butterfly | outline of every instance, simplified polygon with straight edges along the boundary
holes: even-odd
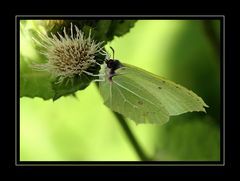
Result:
[[[121,114],[131,119],[137,123],[154,123],[163,124],[167,122],[170,116],[180,115],[187,112],[200,111],[206,112],[205,107],[209,107],[203,100],[203,99],[193,92],[184,87],[169,80],[129,64],[122,63],[118,60],[112,59],[107,59],[102,69],[104,73],[103,81],[100,81],[99,86],[100,92],[104,100],[104,104],[112,110]]]

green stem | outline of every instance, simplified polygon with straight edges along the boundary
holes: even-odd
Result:
[[[123,116],[121,114],[114,112],[113,113],[119,122],[128,138],[136,152],[140,159],[143,161],[149,160],[139,143],[134,135],[131,130]]]
[[[114,115],[120,124],[124,131],[126,135],[133,147],[141,161],[145,161],[150,159],[146,156],[146,155],[139,143],[134,135],[132,131],[128,125],[124,117],[120,114],[112,111]],[[98,84],[96,82],[97,87],[99,88]]]

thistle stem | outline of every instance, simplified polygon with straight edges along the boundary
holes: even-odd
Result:
[[[124,131],[127,137],[132,145],[138,156],[141,160],[142,161],[144,161],[149,160],[144,151],[137,140],[127,123],[123,116],[121,114],[114,112],[113,113],[114,115],[117,119]]]

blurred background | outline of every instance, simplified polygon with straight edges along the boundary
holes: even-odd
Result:
[[[154,160],[197,161],[220,160],[220,54],[219,50],[220,24],[218,20],[205,21],[197,20],[138,20],[128,34],[121,37],[115,37],[113,41],[106,45],[107,50],[111,45],[115,50],[115,58],[125,63],[131,64],[156,74],[167,78],[186,87],[199,95],[210,106],[207,110],[207,114],[201,113],[187,113],[179,116],[171,117],[169,122],[162,126],[145,124],[136,125],[131,119],[127,122],[146,153]],[[76,98],[71,96],[61,98],[55,101],[38,98],[20,98],[20,161],[135,161],[139,159],[122,128],[109,109],[105,107],[96,86],[92,84],[84,90],[76,92]],[[27,40],[21,40],[21,57],[30,54],[34,54],[34,50],[27,46]]]

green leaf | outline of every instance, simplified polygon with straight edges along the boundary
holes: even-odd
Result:
[[[221,144],[220,138],[220,134],[219,127],[215,124],[213,119],[211,117],[207,117],[197,118],[197,116],[182,115],[178,117],[173,117],[171,121],[166,125],[160,134],[163,138],[161,144],[158,145],[159,155],[154,159],[161,160],[163,155],[162,152],[163,148],[165,151],[165,156],[169,157],[170,159],[188,161],[197,160],[201,161],[206,160],[210,161],[211,160],[220,161],[220,142]]]
[[[114,20],[113,22],[112,20],[111,26],[110,24],[109,30],[107,34],[108,41],[109,40],[111,40],[115,37],[113,36],[118,36],[118,37],[122,36],[130,31],[130,30],[134,25],[136,21],[137,20]]]
[[[130,31],[130,29],[135,26],[134,25],[137,20],[65,20],[63,24],[57,24],[52,28],[50,32],[54,34],[58,32],[63,35],[62,33],[63,29],[63,27],[67,27],[66,28],[67,33],[70,33],[70,27],[72,22],[75,25],[85,33],[88,34],[89,30],[91,29],[93,35],[95,40],[100,41],[105,41],[106,44],[109,41],[113,40],[114,36],[118,36],[118,37],[122,36]]]
[[[51,80],[50,76],[47,72],[39,71],[33,71],[28,62],[26,58],[24,59],[22,55],[20,58],[20,97],[24,97],[23,96],[34,98],[35,97],[40,97],[44,99],[45,100],[53,98],[54,92],[51,85]]]
[[[96,28],[96,32],[97,32],[95,36],[95,38],[99,40],[100,41],[108,41],[107,33],[109,30],[112,20],[101,20],[99,21],[98,22]]]
[[[75,94],[73,93],[76,92],[76,91],[85,89],[90,83],[93,78],[89,78],[87,75],[83,74],[80,76],[76,76],[70,80],[71,79],[66,79],[62,82],[61,83],[57,83],[57,81],[53,82],[52,85],[54,92],[53,100],[55,101],[56,100],[62,96],[66,96],[71,94]]]
[[[92,80],[97,79],[99,78],[97,77],[95,77],[84,74],[79,75],[81,76],[77,75],[71,79],[65,79],[63,82],[59,83],[58,84],[58,79],[53,82],[52,83],[52,87],[54,91],[53,99],[54,101],[61,97],[62,96],[66,96],[75,93],[76,91],[85,89],[91,82]],[[93,73],[93,74],[97,74],[99,72],[100,68],[100,66],[99,65],[95,65],[95,66],[88,69],[87,71]]]

